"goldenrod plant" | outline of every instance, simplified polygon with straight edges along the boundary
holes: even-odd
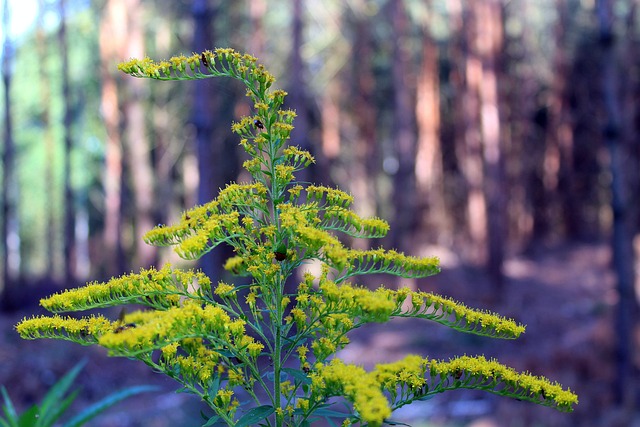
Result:
[[[105,347],[111,355],[137,359],[180,382],[182,390],[199,396],[213,411],[203,425],[250,426],[309,426],[322,419],[333,425],[379,426],[390,422],[393,410],[450,389],[478,389],[570,412],[577,403],[577,395],[542,377],[517,372],[491,358],[464,356],[444,361],[411,354],[396,362],[378,364],[370,372],[335,356],[349,343],[348,332],[368,323],[381,323],[397,317],[430,320],[462,332],[502,339],[515,339],[525,331],[524,326],[493,313],[476,310],[442,296],[406,289],[393,290],[383,287],[373,290],[352,283],[352,277],[376,273],[386,273],[405,278],[423,278],[439,272],[438,258],[418,258],[382,248],[370,250],[350,249],[339,238],[340,234],[358,238],[383,238],[390,225],[380,218],[362,218],[351,210],[352,196],[336,188],[296,181],[295,174],[315,161],[309,152],[287,144],[296,112],[283,108],[286,92],[270,89],[275,79],[255,58],[227,48],[156,62],[146,57],[119,64],[119,69],[130,76],[160,80],[192,80],[223,76],[242,81],[253,104],[253,114],[231,125],[249,159],[243,165],[252,177],[251,182],[228,184],[214,200],[186,211],[175,225],[158,225],[143,237],[149,245],[172,246],[180,257],[194,261],[223,243],[232,247],[234,254],[223,267],[238,278],[235,284],[217,280],[197,270],[180,269],[168,264],[56,294],[42,300],[41,305],[55,315],[26,318],[17,325],[18,333],[25,339],[52,338]],[[113,320],[97,315],[80,318],[63,317],[59,313],[123,305],[136,304],[147,308]],[[317,276],[305,270],[305,265],[314,259],[323,266]],[[285,283],[292,283],[300,277],[295,293],[286,292]],[[302,276],[293,275],[300,268]]]

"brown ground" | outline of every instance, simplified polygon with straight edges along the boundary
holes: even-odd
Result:
[[[459,265],[455,255],[435,248],[426,248],[424,255],[439,254],[443,263],[443,274],[414,284],[424,290],[435,291],[465,302],[469,306],[490,309],[527,324],[527,333],[517,341],[501,341],[461,334],[433,323],[398,320],[386,325],[373,325],[354,332],[352,342],[342,354],[342,358],[369,366],[377,362],[396,360],[409,352],[441,358],[464,354],[486,354],[520,370],[544,375],[569,387],[579,395],[580,403],[574,414],[562,414],[550,409],[478,392],[458,391],[444,394],[426,402],[418,402],[397,414],[397,418],[416,427],[430,425],[517,426],[617,426],[640,425],[624,419],[622,411],[615,409],[611,392],[615,379],[613,318],[616,298],[608,248],[601,244],[571,244],[538,251],[530,256],[509,259],[506,265],[507,280],[502,302],[494,303],[490,297],[491,283],[479,272]],[[174,393],[175,383],[149,371],[147,367],[134,361],[108,358],[101,348],[83,347],[67,342],[46,340],[26,341],[20,339],[11,327],[24,316],[35,312],[33,307],[22,312],[0,315],[0,383],[5,385],[19,409],[38,400],[51,384],[79,360],[86,358],[88,362],[79,377],[78,384],[82,389],[77,401],[78,407],[96,401],[110,392],[130,385],[157,384],[162,390],[134,397],[111,409],[89,425],[97,427],[139,427],[200,426],[199,410],[204,409],[193,396]]]

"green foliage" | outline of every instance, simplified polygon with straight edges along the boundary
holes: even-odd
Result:
[[[214,412],[204,425],[222,422],[228,425],[306,426],[321,418],[349,425],[381,426],[397,408],[448,390],[463,388],[480,389],[570,412],[577,401],[577,396],[544,378],[518,373],[494,360],[463,356],[445,362],[412,355],[396,362],[378,365],[371,373],[358,366],[346,364],[334,355],[349,343],[348,332],[367,323],[387,321],[395,317],[412,317],[434,321],[462,332],[511,340],[523,333],[525,327],[495,314],[472,309],[445,297],[407,289],[391,290],[382,287],[373,291],[348,281],[351,277],[381,272],[407,278],[431,276],[439,271],[437,258],[416,258],[388,249],[360,250],[345,247],[335,232],[362,238],[383,237],[390,227],[380,218],[362,218],[349,209],[353,198],[341,190],[296,181],[295,173],[315,162],[309,152],[287,145],[295,113],[282,108],[286,92],[270,88],[275,79],[254,58],[225,48],[157,63],[148,58],[123,63],[118,68],[132,76],[166,80],[192,80],[224,75],[244,82],[255,113],[233,124],[232,130],[241,137],[240,144],[251,158],[243,164],[254,180],[249,183],[230,183],[212,202],[187,210],[177,224],[159,226],[145,234],[146,243],[172,247],[184,259],[198,259],[221,244],[230,245],[236,254],[225,263],[226,270],[242,278],[235,284],[215,282],[199,271],[183,270],[167,265],[158,270],[154,268],[59,293],[41,301],[42,306],[55,314],[133,303],[148,307],[113,321],[99,315],[77,319],[57,315],[28,318],[16,326],[21,337],[66,339],[85,345],[98,344],[108,349],[110,355],[137,359],[180,382],[184,391],[198,395]],[[316,276],[306,271],[294,294],[285,292],[285,283],[294,279],[294,272],[313,259],[320,262],[323,270]],[[336,395],[349,403],[346,413],[332,408]]]
[[[48,392],[39,404],[34,404],[20,415],[18,415],[5,387],[0,388],[3,400],[2,411],[5,417],[0,417],[0,427],[49,427],[54,425],[60,425],[64,427],[78,427],[84,425],[106,410],[120,401],[137,394],[155,390],[154,386],[136,386],[127,388],[109,395],[98,402],[88,407],[67,421],[61,424],[56,424],[65,413],[78,395],[79,390],[68,392],[74,381],[85,363],[79,363],[60,379]]]

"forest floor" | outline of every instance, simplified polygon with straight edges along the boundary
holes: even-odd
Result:
[[[437,255],[441,257],[444,272],[437,276],[408,284],[422,290],[447,295],[468,305],[497,312],[527,325],[527,332],[518,340],[496,340],[459,333],[437,324],[401,319],[382,325],[369,325],[351,334],[352,343],[339,355],[343,359],[370,367],[376,363],[395,361],[409,352],[444,359],[457,355],[485,354],[517,369],[547,377],[569,387],[579,395],[580,402],[574,414],[564,414],[535,405],[473,391],[459,391],[447,393],[425,402],[418,402],[394,412],[394,419],[419,427],[432,426],[514,427],[535,426],[617,426],[640,425],[623,419],[624,414],[613,406],[613,389],[616,378],[614,359],[615,334],[613,330],[616,296],[608,246],[601,244],[579,244],[575,243],[543,248],[523,256],[509,258],[505,265],[506,279],[501,299],[496,301],[491,283],[479,270],[461,265],[455,255],[440,248],[427,248],[415,255]],[[4,384],[19,410],[37,401],[58,378],[77,362],[85,358],[87,362],[76,383],[83,389],[70,413],[124,387],[143,384],[160,385],[160,391],[139,395],[117,405],[88,425],[98,427],[193,427],[201,425],[200,410],[210,413],[191,395],[174,393],[176,383],[150,371],[146,366],[131,360],[107,357],[103,349],[50,340],[22,341],[12,328],[22,317],[35,313],[31,307],[18,312],[0,315],[0,384]]]

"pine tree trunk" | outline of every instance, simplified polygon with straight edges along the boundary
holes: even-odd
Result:
[[[217,102],[219,95],[214,92],[215,83],[210,79],[194,81],[193,90],[191,120],[195,128],[195,139],[199,177],[198,194],[198,204],[204,204],[214,198],[217,190],[223,184],[219,165],[221,157],[217,155],[223,141],[214,141],[213,132],[218,109]],[[213,47],[212,23],[216,20],[217,9],[213,9],[208,0],[194,0],[192,7],[192,15],[194,22],[194,28],[192,45],[194,52],[200,52]],[[222,256],[218,248],[199,260],[200,268],[214,281],[219,279],[221,272]]]
[[[405,45],[408,32],[408,17],[403,0],[391,0],[390,5],[390,16],[392,28],[393,47],[392,58],[393,114],[392,136],[394,144],[394,150],[397,157],[397,170],[394,175],[394,191],[393,200],[395,212],[393,226],[392,246],[401,250],[409,250],[408,239],[416,226],[415,197],[415,164],[416,146],[414,114],[415,108],[407,82],[410,81],[409,74],[409,60]]]
[[[104,247],[102,265],[102,276],[109,277],[125,269],[125,261],[122,243],[122,187],[123,165],[122,145],[120,129],[121,114],[117,80],[113,65],[122,57],[123,47],[126,42],[126,26],[122,25],[126,18],[126,8],[123,0],[106,0],[104,8],[104,14],[101,19],[99,41],[100,47],[102,88],[101,93],[101,110],[106,132],[105,163],[103,182],[105,196],[104,221],[105,221],[102,240]]]
[[[294,129],[291,134],[291,141],[292,145],[297,145],[302,149],[310,151],[312,150],[311,144],[309,138],[309,121],[306,100],[307,93],[306,86],[304,64],[302,58],[303,30],[304,26],[303,12],[304,8],[303,0],[292,0],[293,4],[293,8],[291,30],[291,38],[292,42],[289,63],[288,101],[297,114],[295,121]],[[305,169],[296,173],[296,178],[301,181],[313,181],[310,175],[310,169]]]
[[[422,61],[417,81],[416,117],[418,137],[415,169],[418,205],[418,216],[424,219],[421,228],[438,230],[440,236],[449,228],[444,201],[442,152],[440,142],[440,85],[438,73],[438,48],[434,40],[429,33],[425,30],[422,49]]]
[[[249,42],[249,53],[259,59],[263,57],[265,42],[265,37],[263,21],[267,10],[267,5],[266,0],[251,0],[249,7],[249,11],[252,30]]]
[[[141,237],[154,226],[154,189],[155,185],[150,153],[151,149],[145,122],[145,110],[143,104],[143,96],[147,82],[141,79],[127,78],[125,83],[129,97],[125,102],[124,111],[126,119],[126,159],[128,163],[132,183],[135,209],[134,213],[135,235],[135,263],[140,267],[148,267],[156,261],[157,252],[155,247],[146,244]],[[145,56],[144,45],[144,37],[142,25],[142,5],[140,0],[127,0],[128,40],[126,46],[126,58],[141,58]]]
[[[2,182],[1,235],[2,241],[0,249],[2,256],[2,269],[3,279],[0,289],[2,300],[2,308],[6,310],[15,308],[15,300],[19,291],[20,261],[20,244],[19,225],[17,212],[18,194],[18,184],[15,172],[15,147],[13,131],[13,122],[11,103],[11,86],[12,80],[11,69],[13,57],[13,44],[8,31],[3,31],[2,79],[4,98],[4,128],[2,158]],[[9,28],[10,21],[8,0],[3,1],[3,28]]]
[[[596,9],[600,34],[602,90],[605,119],[603,130],[603,138],[609,153],[609,167],[611,175],[611,208],[613,215],[612,249],[614,270],[616,274],[616,285],[618,293],[618,303],[616,315],[616,334],[617,338],[616,351],[617,374],[614,383],[615,398],[628,412],[628,421],[631,422],[633,412],[638,396],[632,373],[634,333],[633,328],[637,306],[634,289],[633,251],[632,236],[629,225],[629,203],[627,189],[625,160],[628,156],[621,143],[621,126],[622,120],[620,107],[618,58],[615,51],[616,39],[613,28],[613,2],[609,0],[599,0]]]
[[[354,29],[354,38],[351,56],[352,71],[348,76],[349,80],[333,88],[336,93],[334,98],[335,122],[339,121],[340,116],[339,111],[340,93],[345,94],[351,103],[351,109],[355,112],[353,120],[357,130],[357,135],[354,148],[349,154],[354,157],[348,160],[350,164],[348,173],[350,184],[350,191],[354,194],[359,213],[364,216],[384,215],[380,206],[375,203],[380,203],[379,193],[376,189],[377,180],[375,179],[380,171],[380,163],[379,143],[377,133],[377,111],[374,99],[377,90],[372,61],[374,51],[371,30],[371,20],[364,14],[355,14],[350,24]],[[371,242],[354,240],[354,245],[365,245]],[[334,151],[336,156],[340,148],[339,143]],[[347,92],[346,88],[351,88],[351,92]]]
[[[42,124],[44,131],[43,142],[47,159],[44,172],[44,184],[47,210],[45,214],[46,218],[45,245],[46,268],[48,277],[56,277],[59,259],[55,244],[57,240],[55,217],[56,210],[53,208],[58,204],[55,202],[56,192],[54,176],[55,165],[55,142],[52,134],[51,113],[51,95],[49,74],[47,69],[48,47],[48,40],[44,26],[45,4],[44,0],[39,0],[36,35],[38,56],[38,70],[42,111]]]
[[[64,225],[63,238],[64,270],[64,280],[67,285],[73,285],[76,279],[75,240],[75,212],[74,195],[71,180],[71,158],[73,147],[72,139],[71,102],[71,96],[69,80],[69,57],[66,30],[66,0],[59,0],[59,12],[60,24],[58,34],[58,39],[62,64],[61,74],[62,82],[63,116],[63,136],[64,144],[63,157]]]
[[[488,272],[495,286],[495,296],[501,296],[503,277],[502,267],[504,258],[504,243],[506,239],[506,219],[504,194],[503,163],[498,85],[499,63],[499,56],[502,49],[503,37],[501,6],[498,0],[479,0],[474,2],[476,16],[477,32],[476,46],[481,64],[480,99],[480,125],[482,144],[482,154],[485,172],[484,191],[486,203],[487,255],[487,266]]]
[[[463,47],[461,51],[462,66],[464,71],[464,81],[461,92],[462,104],[462,120],[464,135],[457,150],[457,154],[465,180],[467,188],[466,215],[467,227],[470,239],[469,250],[466,256],[475,262],[481,264],[486,262],[487,230],[487,203],[485,198],[484,187],[485,176],[483,167],[481,122],[480,113],[480,95],[483,76],[482,62],[475,48],[475,40],[477,36],[477,17],[473,10],[475,6],[461,10],[462,16]]]

